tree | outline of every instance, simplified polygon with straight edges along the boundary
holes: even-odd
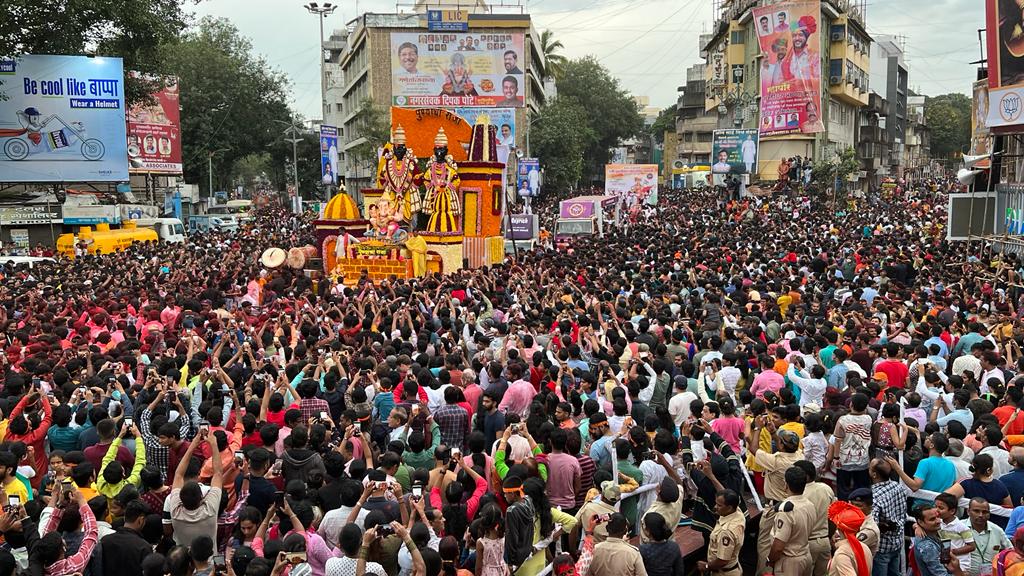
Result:
[[[569,126],[566,135],[573,130],[589,129],[593,134],[584,156],[583,177],[589,181],[603,179],[604,167],[610,156],[610,149],[619,145],[621,141],[642,134],[644,123],[636,102],[593,56],[580,59],[568,61],[557,84],[558,98],[572,101],[586,112],[583,122],[576,126]],[[542,113],[540,123],[547,122],[546,116]]]
[[[932,156],[936,158],[948,158],[968,149],[970,141],[971,123],[971,112],[972,102],[968,96],[958,93],[952,93],[926,98],[924,112],[927,125],[931,133],[930,143]]]
[[[560,41],[554,39],[554,35],[551,30],[547,29],[542,32],[540,39],[540,50],[544,57],[545,67],[541,72],[542,80],[549,78],[559,79],[563,73],[566,62],[566,57],[557,52],[565,47]]]
[[[366,140],[352,148],[351,153],[359,166],[376,166],[378,150],[391,139],[391,130],[388,112],[369,98],[365,98],[360,104],[360,108],[356,115],[356,131]]]
[[[532,152],[540,158],[544,166],[546,187],[550,187],[555,190],[562,190],[578,185],[584,173],[584,155],[592,146],[596,140],[594,132],[589,125],[591,121],[586,110],[573,99],[558,96],[543,107],[539,116],[544,120],[532,122],[531,143]]]
[[[835,191],[838,198],[845,198],[848,177],[854,172],[860,169],[860,163],[853,148],[849,146],[837,154],[817,161],[812,166],[812,179],[819,185],[819,189],[823,190],[836,187],[837,178],[840,186]]]
[[[124,69],[149,74],[164,73],[163,58],[165,53],[157,48],[162,44],[174,40],[185,27],[186,17],[182,8],[183,0],[62,0],[51,2],[40,2],[36,0],[5,0],[4,15],[0,20],[0,54],[7,56],[26,54],[83,54],[91,48],[100,56],[115,56],[124,59]],[[148,99],[159,83],[137,78],[125,77],[125,94],[129,106]]]
[[[655,139],[658,144],[663,144],[666,131],[675,131],[677,107],[674,104],[661,111],[656,119],[649,129],[650,135]]]
[[[208,154],[221,149],[227,149],[213,156],[214,189],[222,189],[232,182],[232,174],[225,167],[232,167],[237,160],[251,154],[270,153],[272,172],[267,174],[278,189],[284,184],[283,167],[292,157],[291,146],[283,142],[282,130],[294,119],[287,105],[287,81],[284,75],[253,54],[251,43],[227,20],[206,18],[194,29],[189,31],[178,40],[161,46],[162,57],[167,64],[166,72],[179,78],[184,173],[186,181],[199,183],[204,188],[208,180],[207,167]]]

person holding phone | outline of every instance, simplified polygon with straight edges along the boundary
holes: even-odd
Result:
[[[913,553],[920,572],[924,576],[963,576],[964,572],[961,568],[958,558],[950,552],[951,544],[944,545],[940,535],[940,531],[942,523],[939,512],[933,504],[924,503],[916,506],[913,510],[917,528],[921,535],[913,538]]]

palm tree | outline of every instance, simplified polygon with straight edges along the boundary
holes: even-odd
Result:
[[[567,60],[563,55],[556,53],[565,46],[559,41],[554,39],[553,33],[549,28],[542,32],[540,39],[540,49],[544,56],[545,66],[542,72],[542,80],[549,78],[559,79],[560,78]]]

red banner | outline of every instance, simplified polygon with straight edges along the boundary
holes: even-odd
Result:
[[[130,172],[139,173],[182,174],[179,98],[177,79],[169,78],[165,88],[153,94],[153,104],[133,107],[129,112],[128,125],[128,152],[130,160]]]
[[[821,57],[820,52],[820,2],[804,1],[784,2],[757,8],[752,11],[762,55],[761,72],[761,112],[760,135],[770,136],[794,133],[816,133],[824,130],[820,112]]]

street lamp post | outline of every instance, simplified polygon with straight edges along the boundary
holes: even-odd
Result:
[[[318,15],[319,25],[320,41],[319,48],[321,92],[322,116],[321,120],[325,122],[327,114],[325,61],[324,56],[324,19],[331,14],[337,9],[337,5],[327,2],[321,5],[315,2],[311,2],[303,6],[309,13]]]
[[[209,193],[210,197],[214,197],[213,190],[213,183],[212,164],[212,160],[213,156],[221,152],[225,152],[231,150],[227,148],[220,148],[222,149],[215,150],[208,153],[208,167],[209,189]]]
[[[287,122],[275,119],[274,121],[287,126],[283,133],[287,137],[283,140],[292,144],[293,150],[293,171],[294,185],[296,197],[301,198],[299,187],[298,169],[297,162],[297,144],[302,141],[301,136],[301,129],[293,122]]]

